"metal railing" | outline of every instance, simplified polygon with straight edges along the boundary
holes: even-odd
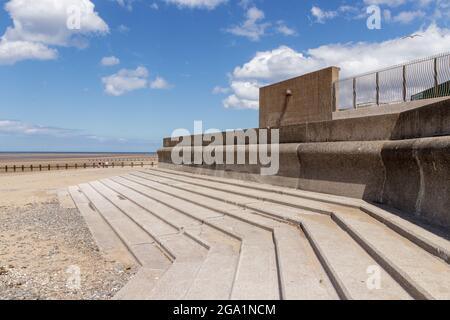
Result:
[[[434,98],[446,96],[450,96],[450,53],[446,53],[438,55],[396,66],[337,81],[333,84],[333,92],[334,109],[337,110],[355,109],[363,107],[385,105],[417,100]]]

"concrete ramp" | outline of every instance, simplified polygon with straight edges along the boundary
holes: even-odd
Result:
[[[116,295],[116,299],[218,299],[271,300],[284,299],[295,300],[368,299],[372,300],[415,299],[450,299],[450,242],[445,234],[437,234],[403,219],[397,215],[359,200],[237,180],[220,178],[155,168],[68,188],[79,210],[89,213],[87,221],[95,238],[110,251],[128,252],[142,267],[135,277]]]

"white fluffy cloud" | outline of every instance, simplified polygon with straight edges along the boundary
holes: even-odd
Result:
[[[270,25],[270,23],[264,23],[261,21],[265,19],[265,15],[263,11],[255,7],[252,7],[247,10],[246,14],[246,18],[244,22],[240,25],[229,28],[227,31],[235,35],[246,37],[253,41],[257,41],[265,34],[266,30]]]
[[[260,84],[257,80],[249,81],[240,81],[238,80],[231,83],[231,89],[234,93],[228,97],[224,101],[224,106],[227,108],[238,108],[257,109],[259,106],[258,99],[259,101],[259,90]]]
[[[150,140],[136,139],[128,139],[121,137],[110,137],[95,135],[81,130],[56,127],[41,125],[14,120],[0,119],[0,135],[4,139],[3,149],[22,150],[34,147],[44,146],[48,149],[55,150],[69,150],[78,151],[80,147],[98,151],[98,149],[111,151],[111,148],[115,148],[124,146],[122,151],[129,150],[130,146],[137,147],[143,150],[159,147],[159,142]],[[5,139],[6,136],[10,138]]]
[[[130,11],[133,9],[133,4],[134,0],[116,0],[117,3],[121,6],[125,8]]]
[[[327,20],[335,18],[338,14],[336,11],[326,11],[316,6],[313,6],[311,10],[311,14],[315,17],[317,23],[323,23]]]
[[[79,132],[76,130],[67,129],[52,127],[44,126],[32,124],[25,123],[20,121],[10,120],[0,120],[0,134],[11,134],[34,135],[43,135],[62,136],[62,137],[76,134]]]
[[[102,81],[105,87],[105,92],[110,95],[116,96],[120,96],[128,92],[148,87],[148,78],[149,74],[147,69],[142,66],[138,66],[135,70],[129,69],[122,69],[115,74],[102,78]]]
[[[221,86],[217,86],[213,88],[212,93],[217,95],[218,94],[226,94],[230,92],[230,88],[220,87]]]
[[[245,19],[240,25],[232,26],[225,31],[238,36],[245,37],[252,41],[259,41],[261,37],[267,34],[267,30],[272,27],[272,23],[264,21],[265,17],[265,13],[261,10],[253,6],[247,9],[248,4],[243,4],[244,8],[246,8]],[[296,35],[296,31],[292,28],[288,27],[284,21],[280,20],[276,24],[273,29],[277,33],[287,36],[291,36]]]
[[[101,19],[95,9],[95,5],[89,0],[10,0],[4,5],[14,24],[7,28],[0,41],[0,64],[12,64],[21,60],[32,59],[47,60],[57,58],[56,50],[50,46],[71,46],[82,47],[86,46],[86,37],[95,34],[106,34],[109,30],[108,25]]]
[[[339,17],[350,19],[364,19],[368,17],[366,10],[369,5],[375,5],[381,7],[386,22],[406,24],[421,19],[429,18],[437,21],[447,19],[450,15],[450,0],[365,0],[351,5],[344,4],[338,7],[334,10],[327,11],[316,6],[312,6],[311,13],[316,23],[324,23],[329,20]]]
[[[287,36],[293,36],[297,34],[296,30],[293,29],[287,26],[284,21],[278,21],[277,24],[276,31],[281,34]]]
[[[329,66],[337,66],[341,68],[341,78],[362,73],[420,58],[448,51],[450,44],[450,30],[431,25],[426,29],[415,32],[419,37],[398,38],[381,42],[368,43],[364,42],[341,44],[331,44],[309,49],[304,53],[296,51],[284,45],[271,51],[258,52],[253,59],[242,65],[235,68],[230,77],[230,87],[232,94],[224,100],[224,107],[245,108],[258,108],[258,102],[257,91],[261,86],[317,70]]]
[[[174,4],[181,8],[191,8],[206,9],[211,10],[224,3],[228,1],[226,0],[166,0],[167,3]]]
[[[150,88],[155,89],[169,89],[171,86],[165,79],[161,77],[158,77],[150,83]]]
[[[165,79],[161,77],[157,77],[152,81],[149,80],[149,73],[146,67],[140,66],[135,69],[122,69],[116,73],[106,77],[101,78],[104,85],[105,94],[106,93],[109,95],[116,96],[120,96],[132,91],[148,88],[155,89],[168,89],[172,87]]]
[[[368,5],[386,5],[390,7],[397,7],[406,3],[409,0],[364,0],[364,3]]]
[[[421,10],[416,10],[418,11],[405,11],[401,12],[392,18],[392,21],[397,22],[404,24],[407,24],[413,22],[414,20],[422,18],[426,16],[425,12]]]
[[[103,57],[100,62],[102,66],[112,66],[120,64],[120,59],[114,56],[111,56],[107,57]]]
[[[56,59],[58,55],[57,51],[39,43],[24,41],[14,41],[12,42],[0,40],[0,64],[13,64],[19,61],[30,59],[37,60],[49,60]]]

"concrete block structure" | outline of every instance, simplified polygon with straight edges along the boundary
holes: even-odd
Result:
[[[339,78],[339,68],[335,67],[331,67],[318,71],[314,72],[292,79],[264,87],[260,89],[260,109],[259,118],[260,128],[277,127],[308,122],[331,120],[334,106],[332,91],[332,83]]]
[[[335,104],[331,88],[339,73],[339,68],[331,67],[319,71],[262,88],[260,92],[260,128],[280,128],[280,170],[276,176],[260,176],[260,166],[248,165],[194,165],[176,166],[171,163],[171,152],[178,142],[168,138],[164,140],[164,146],[158,153],[162,167],[198,173],[249,180],[305,190],[355,198],[390,206],[435,225],[450,229],[450,99],[446,97],[408,102],[397,105],[342,111],[333,110]],[[196,152],[192,149],[185,152]]]

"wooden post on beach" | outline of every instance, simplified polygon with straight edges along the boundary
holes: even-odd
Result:
[[[141,163],[141,167],[144,167],[144,165],[142,161]]]
[[[13,166],[13,171],[16,172],[16,165]]]
[[[42,165],[40,163],[39,167],[39,171],[42,171]]]
[[[83,164],[84,169],[86,169],[87,165],[86,167],[86,163]]]
[[[134,167],[134,163],[132,161],[131,163],[131,167],[133,168]]]
[[[24,165],[22,165],[22,172],[24,172]]]
[[[8,172],[8,166],[6,164],[5,168],[5,172]]]
[[[52,170],[51,169],[51,167],[49,163],[48,165],[48,171]]]
[[[75,163],[75,169],[79,168],[78,167],[77,163]]]
[[[68,164],[66,163],[65,168],[67,171],[68,168]]]
[[[30,171],[33,171],[33,165],[30,165]]]

